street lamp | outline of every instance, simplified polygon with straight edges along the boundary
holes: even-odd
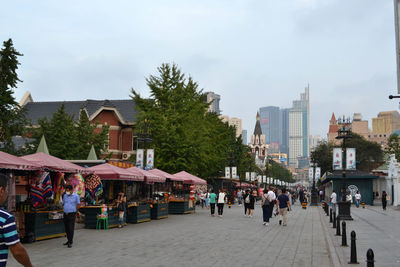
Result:
[[[138,150],[139,142],[143,142],[144,144],[144,149],[145,151],[147,147],[146,146],[147,143],[151,143],[153,140],[151,137],[151,124],[145,119],[143,123],[140,127],[137,139],[137,148]],[[144,162],[146,162],[145,160]]]
[[[311,162],[310,167],[314,169],[313,172],[313,182],[311,196],[311,201],[310,206],[317,206],[318,204],[318,193],[316,189],[316,185],[315,180],[316,169],[313,168],[317,166],[314,162]]]
[[[339,140],[342,139],[342,154],[343,152],[342,176],[340,188],[341,188],[341,201],[338,202],[339,213],[338,215],[341,220],[353,220],[351,216],[350,211],[351,203],[346,201],[346,155],[345,151],[346,147],[346,140],[352,138],[351,123],[350,117],[346,119],[343,115],[343,118],[338,118],[338,123],[340,126],[338,130],[338,136],[335,138]]]

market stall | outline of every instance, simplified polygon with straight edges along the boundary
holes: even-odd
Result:
[[[115,196],[121,191],[125,193],[128,201],[127,206],[129,211],[129,207],[138,205],[137,197],[139,188],[136,182],[144,182],[144,176],[137,172],[135,173],[126,169],[120,168],[108,163],[97,165],[87,169],[95,174],[85,179],[91,183],[89,193],[90,191],[91,199],[90,201],[85,200],[85,206],[80,208],[80,210],[84,215],[85,228],[94,229],[96,228],[98,218],[101,213],[102,215],[102,209],[105,205],[107,211],[106,214],[108,222],[109,228],[117,227],[119,224],[119,216],[116,204],[115,203]],[[128,211],[125,214],[125,221],[128,222]],[[96,176],[101,179],[100,185]],[[148,209],[150,212],[150,207]]]
[[[184,214],[191,213],[195,212],[194,185],[200,185],[200,184],[204,185],[208,183],[204,180],[195,176],[184,171],[172,175],[184,182],[183,184],[179,183],[174,186],[172,193],[169,199],[169,214]]]
[[[30,173],[29,176],[20,176],[16,185],[19,196],[18,203],[18,209],[20,213],[19,219],[24,226],[21,230],[24,236],[24,240],[30,242],[56,237],[64,236],[65,232],[63,220],[63,209],[61,201],[64,185],[70,183],[74,186],[74,191],[82,196],[85,188],[77,185],[83,185],[83,178],[81,174],[88,172],[83,168],[74,164],[41,152],[35,154],[24,156],[20,158],[41,166],[42,170]],[[73,179],[76,184],[72,184]]]

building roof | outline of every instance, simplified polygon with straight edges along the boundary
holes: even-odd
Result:
[[[330,121],[333,121],[331,122],[336,121],[336,117],[335,116],[333,111],[332,116]]]
[[[344,179],[376,179],[380,177],[376,175],[375,175],[365,172],[358,170],[347,170],[346,173],[346,178]],[[342,178],[342,171],[340,170],[336,170],[331,173],[328,173],[321,178],[323,184],[329,181],[334,180],[341,180]]]
[[[259,112],[257,112],[256,121],[256,123],[254,131],[254,135],[258,135],[260,136],[262,135],[262,131],[260,123],[260,116]]]
[[[75,120],[78,120],[80,111],[83,109],[87,111],[89,118],[94,114],[103,108],[114,108],[118,111],[122,118],[126,123],[133,123],[136,119],[138,112],[135,108],[134,100],[130,99],[124,100],[96,100],[74,101],[64,101],[42,102],[30,102],[25,105],[24,108],[26,110],[27,118],[31,120],[34,125],[37,125],[39,119],[45,118],[50,119],[57,110],[64,104],[65,110],[68,114],[73,115]]]

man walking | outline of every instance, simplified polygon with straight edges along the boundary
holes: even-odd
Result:
[[[16,260],[22,265],[27,267],[31,267],[33,266],[27,253],[20,241],[18,235],[14,216],[4,209],[0,208],[0,227],[1,231],[0,238],[0,267],[5,267],[7,263],[8,255],[8,250],[10,250]],[[5,174],[0,174],[0,205],[3,205],[7,199],[8,195],[8,178]]]
[[[242,190],[238,190],[237,194],[238,200],[238,205],[241,206],[242,204]]]
[[[72,247],[73,241],[75,223],[76,213],[78,209],[79,211],[80,200],[78,195],[72,191],[72,186],[67,184],[66,188],[66,192],[63,196],[64,212],[64,221],[65,229],[67,237],[67,242],[63,244],[66,245],[70,248]]]
[[[335,191],[334,189],[330,197],[330,201],[332,205],[332,212],[336,212],[336,208],[337,196]]]
[[[263,203],[268,204],[269,205],[265,205],[263,204],[263,215],[264,225],[267,226],[269,225],[269,221],[272,215],[273,207],[274,207],[274,203],[276,199],[276,196],[273,190],[274,189],[273,187],[269,187],[269,189],[267,193],[265,194],[263,194]]]
[[[218,199],[218,205],[217,203],[218,209],[218,216],[221,217],[222,217],[223,213],[223,210],[225,202],[226,195],[223,191],[222,188],[219,192]]]
[[[215,212],[216,198],[216,193],[215,195],[214,191],[213,189],[210,195],[210,202],[211,216],[215,217],[213,216],[215,216]]]
[[[277,205],[279,208],[279,213],[281,217],[280,221],[279,219],[279,224],[281,225],[283,219],[283,226],[286,226],[287,224],[287,213],[289,209],[291,206],[289,198],[287,194],[286,195],[286,190],[284,187],[282,190],[282,193],[278,196],[277,201]]]

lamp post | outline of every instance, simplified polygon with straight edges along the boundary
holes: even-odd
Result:
[[[137,150],[139,146],[139,142],[145,143],[144,144],[144,151],[146,151],[146,145],[147,143],[151,143],[153,140],[151,137],[151,126],[149,122],[145,119],[139,130],[138,136],[137,139]],[[144,164],[144,169],[146,166],[146,164]],[[145,156],[146,155],[143,155],[143,159]],[[146,163],[146,161],[143,162]]]
[[[314,168],[317,165],[313,162],[311,162],[310,167],[314,169],[313,174],[313,182],[311,196],[311,201],[310,206],[318,206],[318,194],[316,189],[315,176],[316,172]]]
[[[343,155],[342,168],[342,177],[340,187],[340,197],[341,201],[338,202],[338,215],[340,218],[340,220],[353,220],[350,213],[351,203],[346,201],[346,155],[345,151],[346,147],[346,140],[352,138],[351,129],[351,123],[350,118],[345,119],[343,116],[343,119],[339,118],[338,123],[340,126],[338,130],[338,136],[335,138],[339,140],[342,139],[342,151]]]

